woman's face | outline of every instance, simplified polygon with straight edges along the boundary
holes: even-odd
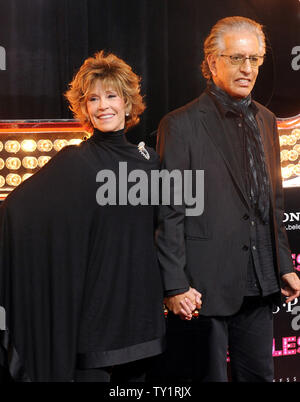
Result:
[[[89,117],[93,127],[98,129],[103,132],[117,131],[123,129],[125,126],[125,118],[126,108],[124,99],[120,97],[115,89],[109,86],[104,86],[101,80],[97,79],[95,83],[87,97],[86,106]]]

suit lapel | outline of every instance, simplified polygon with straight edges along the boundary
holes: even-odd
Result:
[[[231,176],[240,194],[245,205],[249,208],[249,200],[247,196],[244,183],[243,183],[239,168],[232,148],[227,138],[229,137],[225,133],[225,128],[219,112],[211,99],[209,95],[205,94],[209,100],[209,108],[205,107],[205,104],[207,104],[207,98],[203,108],[201,101],[200,105],[201,120],[204,126],[206,132],[215,145],[218,151],[222,157]]]

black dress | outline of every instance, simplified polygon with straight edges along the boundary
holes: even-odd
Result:
[[[0,207],[0,248],[0,305],[5,307],[7,331],[0,331],[1,349],[8,351],[10,371],[14,379],[26,381],[73,381],[75,368],[94,368],[126,363],[156,355],[163,351],[165,326],[162,308],[163,292],[154,243],[154,205],[118,205],[119,187],[127,185],[129,190],[135,183],[119,183],[119,161],[125,163],[128,174],[137,169],[143,170],[150,180],[151,171],[159,168],[159,158],[152,149],[147,148],[150,159],[145,158],[138,148],[127,141],[123,132],[105,133],[95,130],[94,135],[79,146],[68,146],[58,153],[46,166],[11,193]],[[113,172],[116,177],[116,205],[99,205],[96,197],[102,184],[96,181],[97,173],[105,169]]]

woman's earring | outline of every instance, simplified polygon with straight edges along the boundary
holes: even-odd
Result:
[[[127,118],[129,115],[129,113],[127,111],[125,115]]]

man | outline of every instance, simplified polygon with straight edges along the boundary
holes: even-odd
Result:
[[[273,381],[272,343],[273,335],[272,304],[280,302],[280,286],[288,302],[300,296],[300,281],[294,270],[283,222],[283,205],[278,136],[275,116],[266,108],[251,99],[251,93],[265,54],[265,38],[261,26],[254,21],[241,17],[229,17],[218,21],[205,41],[202,71],[208,82],[207,90],[197,99],[165,116],[159,126],[157,149],[161,157],[162,169],[203,170],[205,179],[204,196],[205,203],[203,215],[186,217],[184,205],[161,206],[157,239],[159,257],[165,289],[165,303],[169,310],[168,321],[168,338],[169,344],[163,367],[173,379],[189,377],[204,381],[227,381],[227,349],[229,348],[231,375],[232,381]],[[177,352],[188,354],[191,364],[190,370],[179,369],[174,360]],[[193,309],[199,306],[199,291],[202,296],[202,306],[199,318],[190,320]],[[182,342],[181,351],[175,350],[177,342]],[[190,340],[194,341],[192,349]]]

